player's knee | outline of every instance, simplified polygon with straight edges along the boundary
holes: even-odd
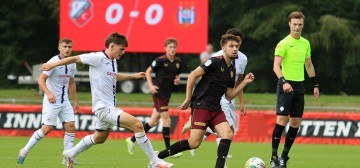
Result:
[[[148,122],[149,126],[153,127],[157,125],[158,125],[158,120],[156,121],[151,121],[151,120]]]
[[[74,122],[66,122],[68,123],[64,123],[64,127],[66,132],[73,133],[75,132],[75,126]]]
[[[294,128],[299,128],[301,124],[301,122],[290,122],[289,125]]]
[[[41,130],[44,135],[47,135],[49,133],[53,130],[53,126],[43,126],[41,129]]]
[[[169,116],[168,118],[164,118],[163,121],[163,125],[166,126],[170,126],[171,124],[171,120]]]
[[[232,139],[234,134],[233,133],[231,129],[227,130],[225,130],[224,133],[224,137],[221,138],[223,139],[230,139],[231,140]]]
[[[140,120],[136,120],[138,121],[134,122],[133,131],[136,132],[140,132],[144,131],[144,127]]]
[[[95,144],[101,144],[105,142],[106,141],[106,137],[104,138],[105,137],[95,136],[94,137]]]
[[[191,149],[197,149],[200,145],[202,140],[190,140],[189,138],[188,142],[189,140],[189,145]]]

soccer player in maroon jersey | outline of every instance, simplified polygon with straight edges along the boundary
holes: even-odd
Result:
[[[226,156],[227,156],[233,135],[232,131],[221,108],[220,101],[221,97],[225,94],[227,99],[230,100],[234,98],[246,85],[254,80],[254,76],[251,72],[246,76],[241,84],[234,88],[235,82],[235,69],[231,63],[232,60],[236,58],[240,45],[239,40],[236,36],[229,34],[224,34],[220,42],[221,47],[224,52],[223,56],[216,57],[212,57],[193,71],[191,73],[188,78],[186,90],[186,98],[182,105],[177,108],[185,111],[190,105],[191,109],[192,123],[190,138],[176,142],[168,148],[162,151],[158,155],[159,158],[164,158],[186,150],[198,148],[206,131],[207,127],[209,127],[213,130],[222,138],[218,147],[217,154],[216,168],[223,168],[225,163]],[[194,93],[192,92],[195,85],[195,79],[201,77],[201,79],[195,88]]]
[[[166,148],[170,147],[170,128],[171,122],[168,110],[168,106],[174,85],[178,85],[180,80],[179,74],[181,73],[182,69],[182,63],[179,57],[175,57],[176,49],[178,45],[178,41],[173,38],[168,38],[165,42],[165,54],[155,59],[149,67],[146,72],[146,76],[148,84],[152,94],[154,105],[153,113],[150,120],[146,123],[144,125],[145,132],[147,132],[153,127],[157,125],[160,118],[162,119],[163,129],[163,136]],[[135,144],[135,137],[133,137],[126,139],[129,154],[133,156],[133,148]],[[155,74],[155,80],[152,80],[151,74],[153,71]],[[183,153],[178,153],[172,157],[178,157]]]

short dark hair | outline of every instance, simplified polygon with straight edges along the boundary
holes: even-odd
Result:
[[[178,42],[177,39],[173,38],[167,38],[165,41],[164,45],[165,47],[171,43],[174,43],[176,47],[178,46]]]
[[[62,43],[66,43],[67,44],[72,43],[72,40],[71,40],[67,38],[63,38],[59,40],[58,44],[60,45]]]
[[[292,12],[290,15],[289,13],[288,20],[290,22],[292,18],[298,19],[302,19],[301,18],[305,21],[305,17],[302,13],[298,11],[296,11]]]
[[[243,38],[243,34],[242,33],[239,29],[235,28],[231,28],[227,30],[226,34],[231,34],[235,36],[240,36],[241,40]]]
[[[116,32],[114,32],[109,34],[105,41],[105,47],[107,48],[109,47],[111,43],[113,43],[117,45],[122,45],[126,47],[128,47],[128,43],[127,38],[123,35]]]
[[[240,41],[235,35],[231,34],[226,34],[222,35],[220,43],[221,47],[222,47],[229,41],[235,41],[239,43],[240,43]]]

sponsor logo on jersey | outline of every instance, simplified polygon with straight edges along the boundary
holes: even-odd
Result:
[[[82,27],[91,20],[93,16],[92,7],[93,6],[90,0],[72,0],[69,5],[70,7],[69,15],[71,19],[77,26]]]
[[[168,63],[164,63],[164,67],[168,67]]]
[[[117,73],[113,72],[107,72],[107,75],[114,76],[116,76]]]

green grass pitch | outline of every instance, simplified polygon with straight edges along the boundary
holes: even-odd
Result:
[[[288,168],[356,168],[360,167],[360,146],[342,145],[328,145],[306,144],[294,144],[290,154],[290,159],[288,163]],[[23,165],[17,165],[16,160],[19,149],[23,147],[30,137],[0,137],[0,142],[1,146],[0,153],[0,168],[10,168],[14,167],[21,168],[64,168],[65,166],[61,165],[63,145],[63,138],[43,138],[31,151],[28,155]],[[124,168],[128,167],[135,168],[146,168],[149,161],[138,145],[135,148],[135,156],[128,155],[124,139],[109,139],[103,144],[94,146],[90,149],[78,155],[77,160],[82,164],[74,167],[85,168]],[[252,143],[232,142],[230,152],[233,157],[227,160],[228,168],[242,168],[248,158],[255,156],[264,160],[268,168],[269,168],[269,160],[271,149],[271,143]],[[201,144],[194,157],[191,156],[189,151],[185,151],[182,157],[178,158],[167,158],[166,161],[174,163],[176,168],[207,168],[214,167],[216,158],[216,143],[211,141],[206,141]],[[164,141],[152,141],[155,150],[160,150],[164,149]],[[283,145],[280,145],[279,154]],[[76,143],[80,140],[81,139],[76,139]]]

